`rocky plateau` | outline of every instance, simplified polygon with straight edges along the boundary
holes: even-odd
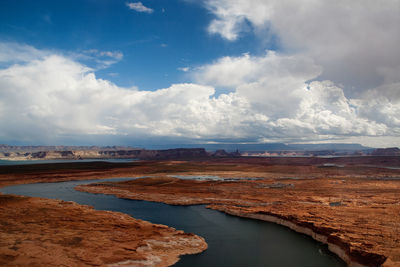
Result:
[[[161,202],[177,205],[206,204],[210,208],[222,211],[233,215],[268,221],[284,225],[294,230],[311,236],[320,242],[328,244],[329,249],[338,255],[350,266],[400,266],[400,158],[395,156],[378,156],[372,157],[298,158],[294,157],[252,158],[220,158],[179,161],[146,161],[123,163],[89,162],[28,165],[0,167],[0,186],[15,184],[38,182],[51,182],[118,177],[130,177],[139,179],[116,183],[106,182],[80,186],[75,189],[95,193],[111,194],[122,198],[137,199]],[[26,227],[7,235],[8,240],[14,236],[17,243],[33,233]],[[24,206],[27,202],[20,201],[21,204],[15,203],[0,217],[7,230],[10,223],[7,215],[10,211]],[[24,217],[17,214],[12,218],[16,223],[25,224]],[[12,253],[14,244],[1,245],[8,248],[7,253]],[[33,221],[32,226],[38,227],[42,222]],[[51,239],[57,233],[49,232],[47,238]],[[63,209],[71,204],[57,203]],[[2,260],[11,260],[13,253]],[[63,221],[62,216],[53,221]],[[23,201],[39,201],[34,198]],[[48,225],[43,224],[43,229],[47,229]]]

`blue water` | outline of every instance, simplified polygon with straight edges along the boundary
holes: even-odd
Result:
[[[67,201],[74,201],[81,204],[90,205],[99,210],[108,210],[126,213],[136,218],[170,226],[179,229],[197,234],[205,238],[209,248],[202,254],[183,256],[176,266],[305,266],[346,266],[343,262],[329,252],[325,246],[304,235],[299,234],[282,226],[266,222],[236,217],[205,208],[203,205],[191,206],[173,206],[160,203],[122,199],[108,195],[79,192],[73,189],[76,185],[97,182],[93,181],[74,181],[55,183],[43,183],[11,186],[0,189],[2,193],[60,199]],[[124,179],[108,179],[115,181]]]
[[[109,162],[113,162],[117,163],[119,162],[123,163],[124,162],[128,162],[137,161],[137,159],[85,159],[83,160],[26,160],[22,161],[6,160],[0,160],[0,166],[3,165],[18,165],[35,164],[56,163],[63,163],[82,162],[94,162],[98,161]]]

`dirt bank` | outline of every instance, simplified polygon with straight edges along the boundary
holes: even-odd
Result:
[[[0,185],[34,182],[49,182],[117,177],[129,177],[152,176],[149,178],[119,183],[101,183],[78,188],[84,191],[117,195],[118,197],[154,201],[180,205],[207,204],[212,208],[221,210],[239,216],[261,219],[272,217],[292,223],[298,227],[310,230],[309,235],[323,235],[330,244],[331,249],[347,261],[372,266],[378,266],[384,261],[384,266],[400,266],[400,170],[383,168],[389,166],[398,166],[399,158],[382,157],[378,159],[366,157],[328,159],[312,158],[241,158],[200,161],[150,161],[122,164],[96,163],[57,164],[0,168]],[[229,180],[216,179],[215,181],[185,180],[174,178],[177,174],[187,178],[194,175],[211,175],[228,178]],[[370,160],[374,160],[374,166],[370,166]]]
[[[178,261],[180,255],[200,253],[208,247],[205,240],[197,235],[185,233],[166,226],[153,224],[145,221],[135,219],[125,214],[105,211],[97,211],[88,206],[80,205],[73,202],[8,195],[0,195],[0,266],[7,266],[161,266],[169,266]]]
[[[161,202],[178,205],[208,204],[210,208],[224,211],[235,215],[266,220],[277,220],[283,224],[293,224],[293,229],[312,236],[319,235],[319,239],[330,245],[331,250],[340,256],[350,265],[380,266],[388,258],[386,265],[391,264],[395,266],[400,264],[400,179],[382,177],[380,170],[376,169],[376,173],[369,172],[367,175],[351,173],[347,175],[338,167],[329,168],[330,175],[323,178],[327,170],[323,168],[316,169],[311,167],[296,167],[298,171],[298,177],[291,174],[291,168],[280,167],[272,166],[270,172],[256,174],[243,171],[186,172],[184,180],[160,174],[147,178],[116,183],[100,183],[77,187],[78,190],[95,193],[111,194],[123,198]],[[220,177],[229,177],[229,180],[189,180],[190,176],[200,175],[216,175],[220,173]],[[304,171],[310,169],[310,179],[306,178]],[[373,174],[380,178],[372,178]]]

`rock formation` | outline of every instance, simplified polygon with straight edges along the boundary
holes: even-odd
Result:
[[[394,148],[383,148],[377,149],[371,152],[371,155],[376,156],[400,156],[400,149],[396,147],[392,147]]]
[[[130,159],[153,160],[185,159],[201,159],[210,157],[210,154],[206,152],[204,148],[182,148],[162,150],[131,149],[126,148],[124,149],[99,149],[74,150],[57,150],[27,151],[20,151],[15,149],[12,151],[3,150],[0,154],[0,159],[13,160],[58,160],[95,159]]]
[[[135,219],[125,214],[106,211],[97,211],[87,206],[79,205],[73,202],[6,195],[0,195],[0,266],[169,266],[178,261],[180,255],[200,253],[208,247],[204,239],[193,234],[188,234],[163,225],[158,225]]]
[[[87,192],[114,194],[120,197],[155,201],[181,205],[206,204],[211,208],[235,215],[257,219],[268,220],[285,225],[297,231],[305,233],[322,242],[328,243],[330,249],[350,264],[361,264],[369,266],[378,266],[383,262],[383,266],[399,266],[400,262],[400,157],[376,156],[363,157],[321,158],[279,158],[210,158],[202,160],[184,161],[144,161],[116,164],[103,162],[56,164],[41,164],[34,166],[0,166],[0,185],[40,182],[49,182],[117,177],[137,177],[150,176],[149,178],[119,183],[100,183],[78,188]],[[198,175],[205,177],[214,177],[213,180],[189,180]]]
[[[341,167],[321,168],[317,166],[287,166],[254,167],[253,172],[239,171],[239,166],[232,167],[230,171],[221,171],[221,165],[218,171],[212,171],[212,166],[201,172],[184,172],[187,178],[182,179],[166,176],[161,173],[152,177],[116,183],[100,183],[77,187],[78,190],[94,193],[111,194],[123,198],[161,202],[177,205],[207,204],[209,208],[219,210],[233,215],[270,221],[284,225],[296,231],[307,234],[319,241],[328,244],[330,249],[351,266],[379,266],[385,262],[385,266],[393,266],[400,265],[400,186],[399,171],[387,171],[377,168],[367,168],[364,174],[354,172],[354,169]],[[221,180],[190,180],[190,175],[220,175]],[[243,170],[250,168],[244,164]]]

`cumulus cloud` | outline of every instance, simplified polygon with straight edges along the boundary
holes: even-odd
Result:
[[[0,70],[0,120],[2,127],[0,133],[2,141],[12,138],[23,140],[29,139],[40,142],[54,136],[98,134],[96,135],[130,135],[134,137],[147,136],[183,136],[191,138],[196,138],[202,136],[227,136],[232,127],[220,128],[221,125],[236,122],[225,117],[226,108],[232,108],[235,104],[239,113],[244,111],[239,107],[244,104],[233,96],[225,96],[218,99],[210,99],[214,92],[212,87],[193,84],[177,84],[167,88],[154,91],[140,91],[135,88],[120,88],[108,81],[96,78],[91,69],[67,57],[60,55],[50,55],[39,59],[35,59],[22,64],[15,64]]]
[[[76,61],[83,61],[86,65],[90,65],[94,69],[103,69],[117,63],[123,59],[123,53],[119,51],[103,51],[96,49],[90,49],[77,52],[66,52],[54,50],[50,50],[38,49],[29,45],[12,42],[0,42],[0,63],[4,66],[19,63],[26,63],[31,62],[35,60],[41,60],[48,56],[55,55],[66,56]]]
[[[387,144],[392,144],[400,135],[400,123],[398,115],[400,111],[400,101],[393,101],[384,95],[376,97],[369,93],[360,98],[348,98],[341,87],[330,81],[308,81],[320,73],[321,69],[312,59],[302,56],[291,56],[268,52],[261,56],[256,57],[245,54],[239,57],[224,57],[211,64],[200,67],[199,73],[195,73],[197,83],[174,84],[167,88],[150,91],[143,91],[136,88],[122,88],[106,80],[97,78],[92,69],[66,55],[49,53],[28,47],[40,56],[32,58],[20,55],[25,60],[0,68],[0,140],[23,140],[28,142],[45,143],[49,140],[62,140],[66,136],[85,136],[89,135],[128,136],[133,138],[166,137],[178,137],[196,140],[215,140],[284,141],[291,142],[295,141],[344,140],[357,136],[361,139],[384,136]],[[215,96],[215,86],[231,86],[232,92]],[[239,76],[232,81],[228,77],[237,75]]]
[[[388,73],[395,77],[400,77],[400,53],[398,53],[398,45],[400,41],[400,33],[399,29],[400,21],[400,0],[392,0],[383,2],[371,0],[340,1],[284,0],[279,1],[269,0],[204,0],[205,7],[216,16],[211,22],[208,29],[210,33],[217,34],[230,41],[236,40],[250,25],[256,34],[266,39],[275,36],[281,46],[281,50],[293,54],[302,54],[310,57],[324,69],[318,79],[323,80],[331,80],[338,84],[343,84],[347,95],[358,96],[367,90],[380,86],[384,83]]]
[[[202,66],[193,75],[198,83],[233,89],[235,95],[246,100],[251,111],[258,116],[263,116],[264,122],[260,124],[255,123],[260,130],[259,135],[269,141],[281,138],[291,141],[298,140],[341,139],[353,136],[398,136],[399,120],[398,110],[400,101],[395,101],[388,95],[373,96],[371,92],[378,92],[380,88],[374,88],[368,93],[359,98],[350,98],[346,96],[343,88],[328,80],[324,81],[311,81],[321,73],[322,69],[313,59],[304,55],[290,55],[267,51],[265,55],[257,57],[246,54],[239,57],[223,57],[211,64]],[[393,86],[392,92],[396,91]],[[375,110],[370,107],[374,106]]]
[[[140,2],[135,2],[133,3],[126,3],[126,4],[129,8],[130,9],[134,10],[138,12],[140,12],[149,13],[149,14],[154,12],[154,10],[150,8],[145,6]]]
[[[9,42],[0,42],[0,63],[5,63],[9,64],[27,62],[37,59],[42,58],[51,54],[51,51],[44,50],[40,50],[28,45]]]
[[[195,81],[202,83],[209,83],[216,86],[236,88],[241,85],[256,82],[262,77],[266,78],[267,80],[280,79],[280,77],[289,75],[306,80],[312,79],[320,74],[321,68],[314,63],[312,59],[304,56],[278,55],[273,51],[266,51],[265,56],[251,56],[247,53],[237,57],[223,57],[210,64],[199,67],[194,74]]]

